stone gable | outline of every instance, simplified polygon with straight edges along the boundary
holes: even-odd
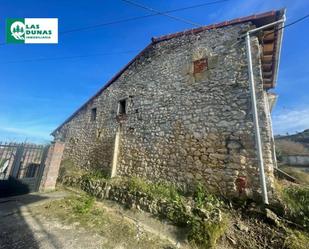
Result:
[[[61,140],[65,142],[64,158],[72,161],[80,167],[95,167],[117,176],[136,176],[156,181],[163,180],[170,181],[187,188],[198,181],[204,182],[213,191],[219,191],[228,196],[246,195],[253,196],[259,192],[259,177],[255,151],[254,133],[248,75],[245,42],[238,42],[238,38],[249,29],[250,23],[244,23],[216,29],[206,30],[197,34],[180,36],[166,41],[154,43],[136,60],[110,85],[83,108],[54,134],[56,140]],[[260,47],[258,39],[254,37],[252,43],[254,70],[262,139],[264,148],[265,167],[268,183],[268,189],[272,191],[273,171],[271,122],[269,115],[267,95],[263,88],[260,53]],[[93,108],[96,108],[96,119],[91,118]],[[125,113],[118,113],[125,107]],[[121,105],[119,101],[124,101],[125,106]]]

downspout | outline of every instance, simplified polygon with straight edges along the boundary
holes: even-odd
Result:
[[[262,195],[264,204],[269,204],[267,190],[265,175],[264,168],[264,162],[263,157],[262,146],[258,116],[256,100],[255,84],[254,77],[251,52],[250,35],[253,33],[266,28],[277,25],[277,24],[284,23],[285,19],[284,15],[283,18],[277,21],[260,27],[255,29],[249,30],[246,34],[247,57],[248,62],[249,80],[250,92],[252,104],[252,108],[253,118],[255,133],[255,138],[257,153],[258,163],[259,167],[260,181],[262,191]]]
[[[271,109],[269,102],[270,101],[266,101],[267,117],[268,115],[270,128],[271,139],[272,153],[272,157],[275,170],[276,169],[278,168],[277,164],[276,151],[275,146],[275,142],[273,133],[272,124],[271,111],[272,107]],[[273,104],[273,106],[275,105],[276,99]],[[266,97],[267,99],[268,100],[268,94]]]

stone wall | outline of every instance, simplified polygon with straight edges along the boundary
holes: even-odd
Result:
[[[153,44],[114,82],[81,110],[55,134],[55,139],[66,142],[64,158],[72,160],[79,167],[95,167],[110,172],[113,164],[117,166],[115,170],[117,176],[137,176],[155,181],[162,179],[174,182],[180,185],[188,186],[197,181],[205,182],[211,191],[220,191],[229,196],[245,194],[251,196],[260,192],[258,168],[255,150],[254,133],[249,86],[245,42],[237,42],[240,35],[248,30],[250,23],[209,30],[193,35],[183,36]],[[260,56],[260,46],[256,37],[252,37],[253,62],[260,123],[264,149],[265,167],[269,190],[272,190],[273,177],[272,138],[267,95],[263,89]],[[208,69],[198,73],[193,73],[194,61],[208,57]],[[127,115],[117,116],[118,101],[126,99]],[[118,157],[114,158],[115,144],[115,133],[119,131]],[[91,108],[97,108],[97,117],[95,121],[91,120]]]
[[[90,179],[82,177],[74,177],[66,176],[61,178],[61,182],[64,186],[71,187],[85,191],[86,193],[99,199],[105,199],[114,201],[119,203],[129,208],[133,208],[145,211],[157,216],[166,217],[169,211],[176,212],[176,209],[179,209],[183,216],[183,223],[185,223],[185,220],[190,216],[189,211],[191,211],[191,207],[186,209],[186,206],[190,206],[189,201],[188,203],[183,200],[178,203],[174,201],[162,198],[154,197],[140,190],[138,191],[134,191],[125,185],[125,180],[121,185],[110,182],[104,179],[100,180],[96,179]],[[186,210],[188,213],[186,215]]]
[[[223,234],[227,226],[227,215],[221,211],[225,205],[220,199],[212,195],[207,194],[203,192],[204,196],[199,196],[199,198],[184,196],[179,193],[172,195],[168,195],[166,191],[169,191],[172,186],[164,185],[165,192],[161,187],[161,194],[149,190],[152,183],[143,182],[142,185],[148,189],[147,191],[140,185],[132,185],[132,179],[123,179],[115,181],[103,179],[94,179],[89,175],[84,175],[79,177],[64,176],[59,179],[61,183],[68,187],[72,187],[76,190],[81,189],[89,195],[97,198],[111,200],[119,203],[128,208],[132,208],[148,212],[154,216],[178,226],[184,227],[186,231],[182,236],[202,248],[215,248],[216,242]],[[153,186],[157,189],[158,185]]]

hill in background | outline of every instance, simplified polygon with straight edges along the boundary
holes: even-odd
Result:
[[[280,153],[280,154],[285,155],[308,155],[309,157],[309,129],[307,129],[302,132],[291,135],[284,135],[286,136],[279,135],[275,136],[276,150],[281,152]]]

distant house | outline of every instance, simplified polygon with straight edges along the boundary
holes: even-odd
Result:
[[[286,166],[294,167],[301,170],[309,172],[309,155],[282,155],[281,158],[282,163]]]
[[[302,132],[299,132],[291,135],[281,136],[275,136],[277,153],[279,157],[280,163],[286,166],[295,167],[295,168],[309,172],[309,129],[307,129]]]
[[[154,181],[165,180],[187,187],[199,181],[204,182],[213,191],[219,190],[229,196],[242,194],[253,195],[260,191],[258,162],[255,145],[256,137],[254,128],[252,106],[249,83],[248,59],[245,37],[247,31],[275,22],[283,18],[285,10],[278,10],[233,20],[154,38],[149,45],[132,60],[101,89],[52,133],[56,140],[65,142],[64,158],[81,167],[95,167],[103,170],[113,176],[138,176]],[[262,144],[265,171],[268,191],[272,191],[274,161],[273,138],[271,123],[268,90],[275,88],[280,54],[282,35],[282,22],[274,26],[269,26],[251,35],[252,63]]]

